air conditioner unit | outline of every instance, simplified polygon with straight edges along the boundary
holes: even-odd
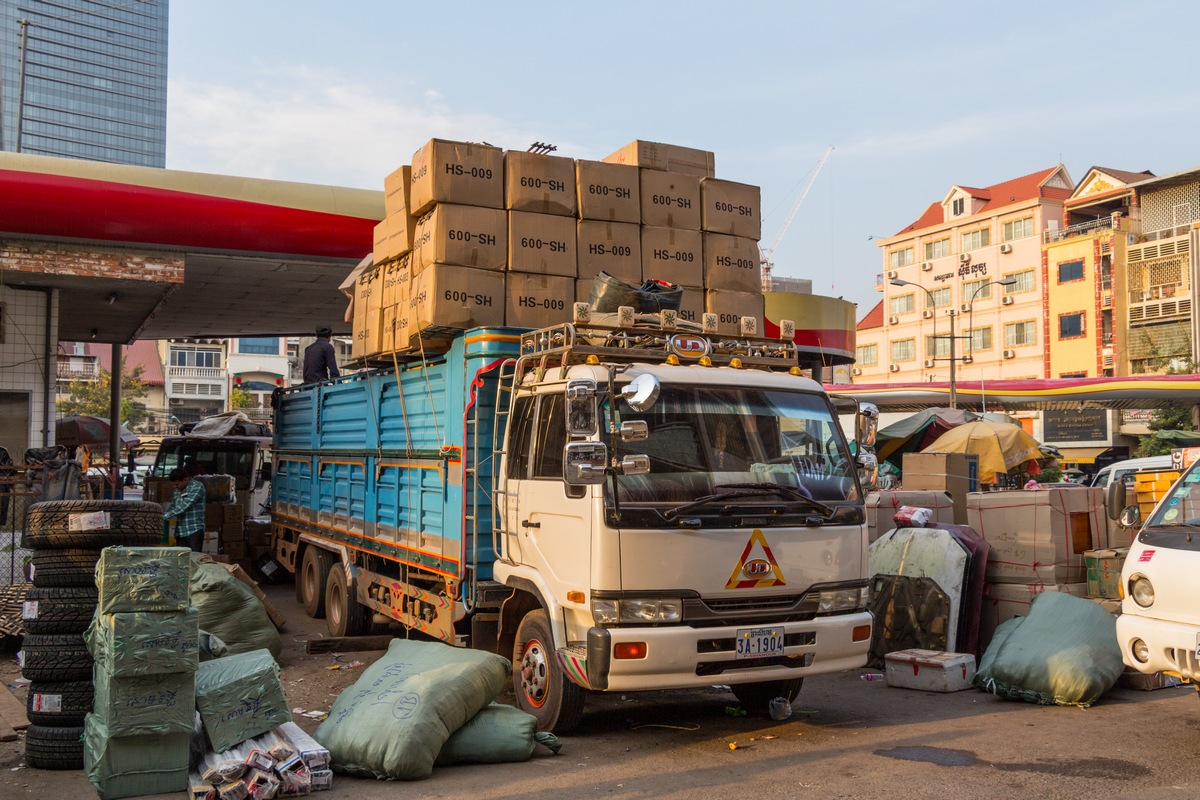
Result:
[[[933,262],[927,261],[922,263],[921,268],[924,271],[931,271],[933,268]]]
[[[1016,357],[1016,351],[1012,349],[1007,349],[1003,351],[1003,357],[1006,359],[1011,359]]]
[[[893,364],[889,365],[889,371],[892,372],[896,372],[900,371],[900,366],[896,364]]]
[[[929,309],[922,310],[922,317],[926,319],[933,318],[934,314],[933,310]]]
[[[1013,297],[1006,295],[1001,298],[1001,305],[1012,305],[1015,301]]]
[[[959,259],[961,263],[970,263],[971,259],[970,253],[961,253]]]
[[[898,324],[900,320],[898,316],[893,315],[888,317],[888,323],[892,325]]]
[[[852,375],[855,376],[859,376],[863,373],[861,368],[853,368],[852,371]]]
[[[889,280],[898,278],[898,272],[895,270],[890,270],[886,273]]]
[[[1012,244],[1005,243],[1000,245],[999,251],[1003,254],[1008,254],[1012,252]]]
[[[968,354],[961,357],[964,364],[968,364],[973,363],[973,356]]]
[[[972,306],[968,303],[961,303],[961,311],[964,313],[970,312]]]
[[[924,367],[928,369],[935,367],[935,361],[932,359],[926,359],[924,362]]]

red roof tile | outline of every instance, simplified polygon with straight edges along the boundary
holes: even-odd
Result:
[[[1060,165],[1023,176],[1005,181],[980,189],[958,185],[974,196],[987,201],[975,214],[981,213],[1015,203],[1038,197],[1044,197],[1048,199],[1063,200],[1070,196],[1072,190],[1055,187],[1042,187],[1042,183],[1060,169]],[[902,229],[896,235],[904,234],[942,223],[944,219],[940,203],[932,203],[917,221]]]
[[[161,386],[165,384],[163,367],[155,340],[137,340],[131,345],[123,346],[122,357],[126,367],[135,367],[139,365],[143,366],[142,382],[149,385]],[[88,343],[85,346],[89,355],[95,355],[101,369],[111,372],[111,346]]]
[[[856,330],[862,330],[883,327],[883,300],[881,300],[857,323]]]

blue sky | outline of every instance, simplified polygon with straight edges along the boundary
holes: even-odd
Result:
[[[872,2],[568,2],[533,4],[352,0],[171,0],[167,167],[375,189],[430,136],[480,141],[522,151],[533,141],[556,143],[562,156],[598,159],[634,138],[700,147],[715,152],[717,176],[762,186],[764,248],[775,242],[807,176],[829,144],[835,148],[774,254],[777,275],[811,278],[816,292],[856,301],[860,318],[879,298],[873,287],[883,259],[869,237],[894,234],[955,183],[981,187],[1063,163],[1077,182],[1091,165],[1166,174],[1200,165],[1200,91],[1188,37],[1200,21],[1200,4],[1153,2],[1032,3]]]

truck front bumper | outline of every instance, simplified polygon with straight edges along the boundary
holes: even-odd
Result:
[[[786,644],[782,655],[766,658],[737,659],[735,640],[741,627],[694,628],[686,626],[589,628],[587,641],[558,650],[558,657],[567,677],[586,688],[601,691],[627,691],[699,687],[715,685],[792,679],[862,667],[868,658],[872,618],[868,611],[769,626],[783,629]],[[615,658],[617,644],[644,643],[644,658]]]
[[[1167,672],[1193,682],[1200,680],[1200,625],[1163,620],[1134,613],[1124,613],[1117,617],[1116,626],[1117,638],[1125,665],[1144,673]],[[1138,640],[1145,641],[1148,649],[1148,660],[1144,663],[1138,661],[1133,654],[1135,644]]]

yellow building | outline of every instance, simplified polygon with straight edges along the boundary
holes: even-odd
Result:
[[[1064,203],[1075,186],[1063,165],[982,188],[954,185],[915,221],[895,235],[879,240],[885,266],[876,285],[884,299],[861,319],[857,333],[857,360],[853,372],[856,383],[948,382],[953,364],[958,382],[1050,377],[1048,338],[1050,331],[1046,294],[1046,269],[1042,245],[1045,232],[1062,228]]]

